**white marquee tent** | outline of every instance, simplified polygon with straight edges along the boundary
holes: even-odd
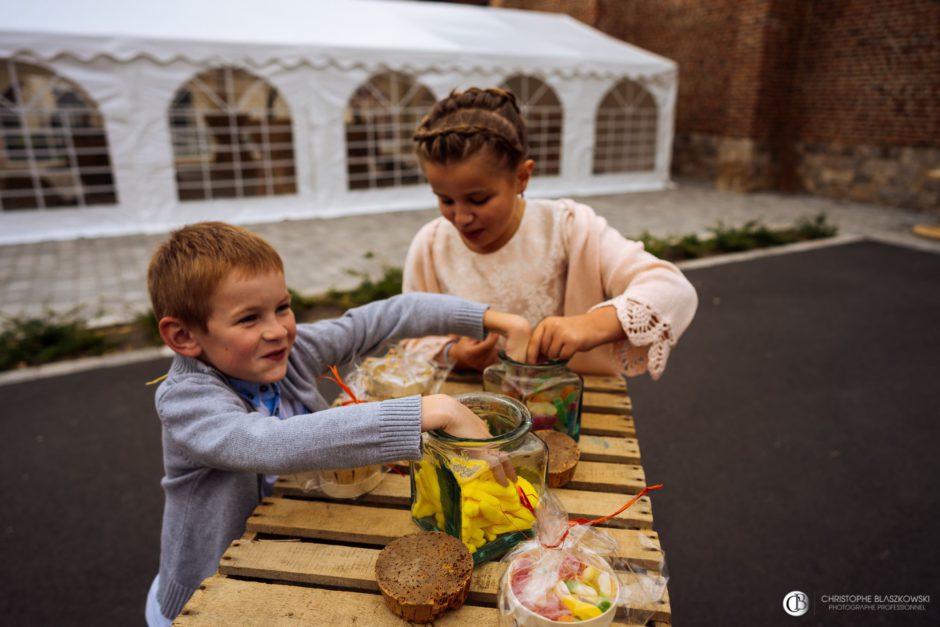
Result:
[[[0,244],[163,230],[208,218],[245,223],[432,207],[435,202],[411,154],[411,131],[432,102],[457,87],[503,85],[517,92],[527,120],[537,171],[530,190],[533,195],[577,195],[660,189],[668,185],[678,72],[673,62],[607,36],[565,15],[457,5],[386,0],[259,0],[130,2],[126,0],[0,0]]]

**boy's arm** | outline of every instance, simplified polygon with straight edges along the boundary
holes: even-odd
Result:
[[[482,338],[484,334],[483,318],[487,306],[451,296],[435,294],[413,293],[397,296],[348,310],[341,318],[299,326],[296,344],[291,357],[292,365],[313,380],[331,365],[346,363],[354,358],[372,353],[383,345],[408,337],[453,334]]]
[[[375,403],[354,404],[281,420],[247,410],[241,399],[222,382],[208,375],[191,375],[160,389],[157,398],[157,409],[169,439],[166,446],[179,454],[186,465],[238,471],[274,474],[314,469],[352,467],[403,459],[417,459],[420,455],[420,435],[422,424],[422,399],[416,396]]]
[[[306,470],[352,467],[403,459],[420,458],[420,432],[439,428],[458,438],[490,438],[486,423],[452,397],[440,394],[423,397],[414,396],[375,403],[354,404],[281,420],[246,410],[242,402],[224,383],[210,376],[197,374],[175,381],[172,385],[161,387],[157,397],[158,412],[169,436],[168,447],[183,458],[187,465],[234,471],[276,474]]]

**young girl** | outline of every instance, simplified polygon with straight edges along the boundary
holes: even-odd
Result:
[[[411,244],[404,271],[404,290],[447,293],[493,304],[497,308],[524,316],[535,328],[527,351],[527,362],[570,358],[569,367],[582,373],[638,375],[647,370],[654,379],[663,373],[670,351],[693,318],[698,301],[694,288],[675,266],[644,251],[642,243],[626,240],[589,207],[570,200],[523,199],[535,164],[528,156],[526,129],[513,93],[504,90],[471,88],[438,101],[420,123],[414,136],[421,166],[438,200],[441,216],[422,227]],[[462,367],[481,369],[496,360],[496,335],[481,341],[454,337],[433,337],[411,342],[410,348]]]

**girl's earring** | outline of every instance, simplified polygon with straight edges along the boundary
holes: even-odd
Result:
[[[520,192],[519,195],[520,198],[524,199],[524,190]]]

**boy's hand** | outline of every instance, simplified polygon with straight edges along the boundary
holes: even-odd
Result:
[[[517,315],[488,309],[484,315],[484,327],[488,330],[494,331],[506,337],[506,353],[509,358],[521,362],[525,360],[527,347],[529,344],[532,331],[531,326],[525,318]]]
[[[537,363],[541,358],[568,360],[577,352],[587,351],[606,343],[625,338],[625,334],[613,306],[599,308],[586,314],[565,317],[553,316],[544,319],[536,327],[531,336],[526,353],[526,363]]]
[[[422,397],[422,407],[421,430],[426,431],[437,429],[442,429],[452,436],[467,439],[488,439],[492,437],[485,422],[471,410],[452,397],[440,393]],[[502,485],[507,485],[509,480],[516,481],[516,474],[514,468],[505,454],[482,447],[470,453],[473,457],[487,461],[491,468],[495,479]]]
[[[496,362],[498,358],[497,343],[499,337],[495,334],[489,334],[485,339],[481,341],[466,337],[461,337],[451,345],[449,356],[458,368],[470,368],[481,371],[491,364]]]
[[[474,439],[488,439],[492,437],[485,422],[468,408],[452,397],[442,394],[434,394],[422,397],[422,407],[421,430],[426,431],[441,429],[454,437]]]

